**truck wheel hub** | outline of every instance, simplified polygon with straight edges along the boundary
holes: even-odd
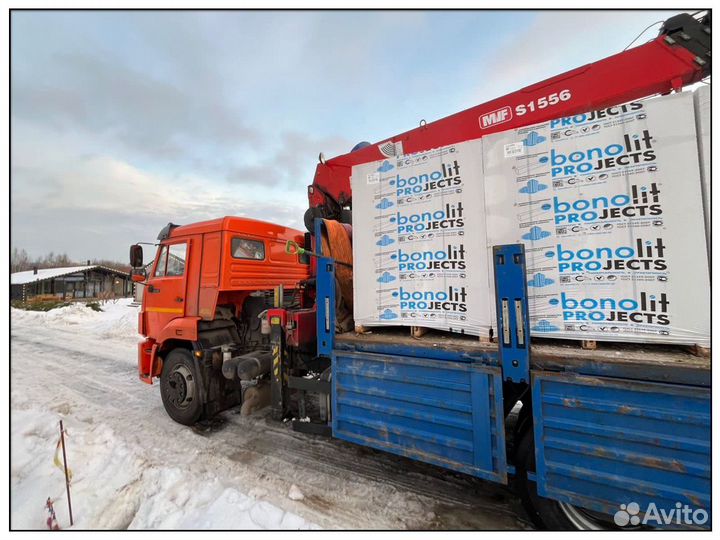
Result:
[[[195,392],[195,384],[192,375],[187,367],[183,366],[178,366],[176,370],[170,375],[168,382],[168,396],[172,404],[179,408],[184,408],[188,406],[194,398]]]

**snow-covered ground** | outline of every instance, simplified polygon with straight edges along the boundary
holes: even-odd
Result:
[[[52,497],[61,527],[69,528],[63,472],[53,465],[59,420],[63,419],[67,433],[68,463],[73,472],[71,497],[76,528],[186,529],[190,528],[249,529],[367,528],[396,529],[519,529],[528,528],[518,502],[505,488],[427,465],[331,439],[294,433],[288,425],[271,421],[264,410],[244,418],[235,410],[223,412],[219,426],[205,434],[172,422],[163,409],[157,384],[149,387],[138,380],[136,371],[137,309],[124,300],[104,305],[101,313],[78,304],[45,312],[11,310],[11,526],[15,529],[45,529],[45,499]]]

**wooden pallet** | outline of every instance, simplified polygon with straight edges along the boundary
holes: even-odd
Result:
[[[702,358],[711,358],[711,348],[706,347],[696,344],[694,345],[685,346],[687,351],[694,356]]]
[[[376,333],[380,334],[385,330],[391,330],[395,332],[404,332],[414,339],[422,339],[429,333],[438,334],[449,337],[462,337],[462,339],[469,339],[474,336],[418,326],[385,326],[371,327],[360,325],[355,325],[355,334],[360,335]],[[555,338],[549,337],[532,337],[531,342],[551,344],[560,344],[564,346],[575,347],[584,350],[593,351],[606,349],[603,345],[611,346],[624,344],[620,342],[599,342],[595,340],[578,340]],[[698,358],[711,358],[711,349],[698,345],[689,346],[666,344],[666,349],[676,351],[683,350]],[[498,339],[485,336],[475,338],[481,343],[496,343]],[[641,344],[627,343],[627,345],[643,346]],[[662,343],[650,345],[663,347]]]
[[[436,332],[443,335],[452,336],[462,335],[464,336],[471,337],[467,334],[463,334],[431,328],[419,326],[387,326],[369,327],[361,325],[355,325],[355,333],[360,335],[373,333],[373,331],[380,331],[391,328],[394,329],[401,329],[405,331],[409,330],[410,337],[417,339],[420,339],[430,332]],[[489,343],[494,342],[492,338],[485,336],[476,337],[480,343]]]
[[[558,343],[564,345],[575,347],[578,347],[583,350],[598,350],[598,342],[595,340],[586,340],[566,339],[547,336],[540,337],[536,336],[531,336],[531,342],[540,343]]]
[[[548,336],[544,337],[533,336],[531,341],[536,343],[559,344],[564,346],[577,347],[583,350],[602,350],[608,346],[626,345],[643,347],[641,346],[660,347],[672,351],[684,351],[698,358],[711,358],[711,349],[700,345],[687,345],[652,343],[615,342],[611,341],[603,342],[599,342],[595,340],[578,340],[558,338]]]
[[[414,338],[418,339],[420,338],[427,333],[428,333],[429,329],[424,327],[416,326],[411,326],[410,329],[410,335]]]

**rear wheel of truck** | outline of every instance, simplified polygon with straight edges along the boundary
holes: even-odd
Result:
[[[190,352],[185,349],[173,349],[165,359],[160,380],[160,391],[163,404],[169,416],[178,423],[185,425],[192,425],[198,421],[202,413],[202,404],[199,398],[199,389],[196,381],[194,360]]]
[[[517,447],[516,460],[517,479],[518,487],[523,504],[534,524],[541,529],[556,530],[611,530],[620,528],[613,523],[612,517],[569,504],[538,496],[536,482],[528,478],[528,471],[535,473],[535,451],[532,427],[524,431]]]

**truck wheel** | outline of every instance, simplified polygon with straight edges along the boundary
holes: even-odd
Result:
[[[516,459],[517,475],[517,484],[523,504],[534,524],[541,529],[556,530],[602,530],[619,529],[612,521],[611,517],[569,504],[542,497],[537,494],[537,487],[535,481],[527,479],[527,471],[535,472],[535,453],[533,433],[532,428],[525,430],[517,447]]]
[[[178,423],[185,425],[192,425],[198,421],[202,412],[202,404],[199,398],[199,390],[196,382],[194,360],[190,352],[184,349],[174,349],[169,353],[164,361],[160,381],[160,391],[163,404],[169,416]]]

